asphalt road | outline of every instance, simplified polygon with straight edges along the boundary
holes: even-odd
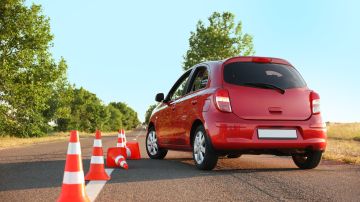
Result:
[[[148,159],[145,149],[145,131],[135,131],[127,134],[128,141],[136,139],[140,142],[143,160],[128,160],[129,170],[115,169],[111,175],[112,180],[108,181],[95,201],[229,201],[360,201],[360,166],[348,165],[330,161],[323,161],[321,165],[313,170],[300,170],[295,167],[291,159],[286,157],[276,157],[267,155],[253,156],[249,155],[234,159],[220,159],[215,170],[211,171],[200,171],[195,168],[190,153],[170,151],[165,160],[154,160]],[[0,201],[55,201],[60,193],[68,141],[60,141],[10,149],[0,150]],[[84,172],[88,171],[93,140],[92,138],[81,138]],[[109,137],[103,137],[104,151],[116,145],[116,135]]]

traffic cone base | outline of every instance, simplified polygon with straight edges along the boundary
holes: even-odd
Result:
[[[86,176],[85,175],[85,180],[89,181],[90,180],[110,180],[110,176],[105,172],[104,164],[93,164],[90,169]]]
[[[127,142],[127,148],[126,146],[127,152],[127,159],[129,159],[136,160],[141,159],[140,151],[139,147],[139,143],[137,142]]]
[[[58,202],[63,202],[61,201],[68,202],[88,202],[90,201],[84,190],[84,186],[80,184],[64,184],[62,187],[62,191],[60,196],[58,200]]]

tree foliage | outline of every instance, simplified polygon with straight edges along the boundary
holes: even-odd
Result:
[[[122,123],[125,129],[131,129],[136,127],[140,124],[140,120],[139,122],[138,117],[137,112],[136,112],[125,103],[119,102],[112,102],[108,105],[111,105],[120,111],[123,115],[121,121],[122,119]]]
[[[43,135],[49,128],[47,116],[43,116],[44,111],[48,109],[48,100],[52,94],[54,85],[61,77],[65,71],[63,61],[57,64],[52,57],[49,51],[53,37],[50,31],[49,19],[41,13],[41,7],[37,5],[33,5],[29,8],[23,5],[23,0],[2,0],[0,3],[0,117],[2,128],[2,133],[15,134],[22,137]]]
[[[152,113],[154,109],[155,109],[157,105],[155,104],[152,105],[151,104],[145,114],[145,124],[148,124]]]
[[[93,132],[97,129],[102,129],[105,124],[108,120],[110,116],[110,112],[108,110],[103,104],[99,98],[94,94],[88,91],[83,88],[73,89],[73,96],[70,102],[70,106],[71,110],[69,118],[59,118],[56,122],[60,130],[68,130],[75,129],[88,132]]]
[[[186,70],[199,63],[210,60],[218,60],[240,55],[246,56],[254,54],[253,39],[250,35],[242,32],[242,26],[241,22],[235,22],[235,15],[229,12],[219,13],[215,12],[208,18],[209,24],[207,27],[200,19],[197,24],[195,32],[192,32],[189,40],[189,48],[184,57],[183,69]]]
[[[105,131],[115,131],[121,129],[121,128],[130,129],[137,127],[140,123],[137,116],[136,112],[126,104],[121,102],[113,102],[108,105],[104,105],[98,97],[94,94],[90,92],[83,88],[74,88],[72,93],[69,93],[71,100],[69,104],[70,108],[70,116],[65,116],[55,119],[55,122],[57,126],[57,130],[64,131],[75,129],[88,132],[93,132],[97,129]]]
[[[120,110],[116,108],[112,105],[108,105],[107,108],[107,109],[110,113],[110,117],[108,121],[106,122],[104,127],[103,130],[108,131],[116,131],[122,128],[123,128],[123,116],[124,116],[120,111]]]
[[[57,63],[53,58],[50,52],[53,36],[50,31],[49,18],[42,14],[41,6],[33,4],[30,8],[24,5],[24,0],[0,0],[0,135],[9,135],[21,137],[41,136],[51,131],[66,131],[72,129],[83,131],[92,132],[97,129],[108,130],[116,130],[122,127],[130,130],[139,124],[137,113],[124,103],[119,102],[106,105],[94,94],[83,88],[76,88],[68,82],[66,73],[68,68],[64,57]]]

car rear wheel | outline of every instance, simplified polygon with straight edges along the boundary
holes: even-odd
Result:
[[[301,169],[312,169],[316,167],[317,167],[321,160],[322,154],[322,152],[320,151],[311,151],[313,152],[309,152],[304,155],[293,155],[292,158],[295,164]]]
[[[212,170],[216,165],[218,160],[218,156],[217,155],[212,148],[210,140],[206,133],[206,132],[203,126],[198,126],[198,127],[195,131],[195,135],[193,139],[193,157],[195,164],[198,169],[205,170]]]
[[[168,150],[160,148],[159,149],[155,128],[153,127],[149,129],[149,130],[146,137],[146,148],[148,156],[152,159],[164,159],[168,151]]]

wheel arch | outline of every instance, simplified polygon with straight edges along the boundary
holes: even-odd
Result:
[[[149,122],[147,129],[147,132],[149,132],[149,129],[153,127],[155,130],[155,124],[153,122]]]
[[[199,119],[197,119],[193,122],[190,132],[190,145],[193,146],[193,139],[195,135],[195,131],[197,128],[197,127],[201,125],[204,126],[203,122]]]

